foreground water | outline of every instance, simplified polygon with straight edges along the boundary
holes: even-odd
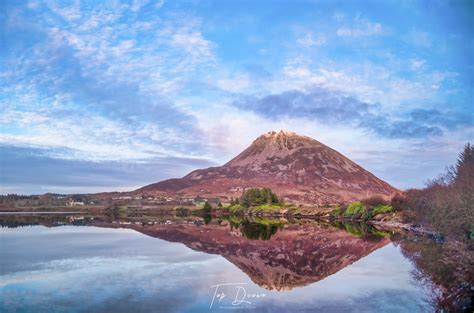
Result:
[[[295,223],[279,220],[214,220],[205,225],[200,219],[155,219],[139,222],[135,220],[119,221],[107,219],[66,216],[58,221],[58,217],[12,217],[2,217],[1,223],[7,227],[0,228],[0,312],[227,312],[234,309],[259,312],[429,312],[434,310],[442,289],[424,276],[401,242],[392,240],[389,232],[364,233],[364,227],[354,226],[335,227],[310,221]]]

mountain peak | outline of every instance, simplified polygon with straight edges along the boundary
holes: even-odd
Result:
[[[283,129],[279,131],[270,131],[265,134],[264,134],[261,136],[268,137],[287,136],[293,136],[298,135],[295,132],[291,131],[283,130]]]
[[[254,142],[260,139],[269,139],[278,140],[278,139],[282,140],[290,138],[294,138],[295,140],[298,138],[302,140],[307,139],[311,139],[311,138],[297,134],[296,132],[285,130],[281,130],[279,131],[270,131],[264,134],[257,138]]]
[[[251,164],[260,164],[276,158],[285,158],[302,148],[319,147],[323,146],[320,142],[308,137],[299,135],[291,131],[279,130],[281,131],[270,131],[258,137],[250,146],[237,156],[226,164],[225,166],[245,166]]]

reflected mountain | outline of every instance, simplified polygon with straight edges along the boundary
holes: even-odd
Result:
[[[226,220],[196,226],[194,223],[172,224],[147,224],[109,225],[99,224],[103,227],[127,227],[147,235],[168,241],[181,243],[194,250],[207,253],[221,255],[240,269],[250,277],[253,282],[268,290],[290,290],[296,287],[301,287],[318,281],[337,272],[356,261],[389,243],[391,239],[384,237],[374,237],[369,239],[356,236],[341,229],[313,223],[307,224],[286,224],[273,220],[264,223],[246,220],[242,220],[239,224]]]
[[[337,272],[356,261],[389,243],[391,239],[384,237],[363,237],[352,234],[343,229],[313,222],[294,224],[290,224],[286,220],[272,219],[243,219],[232,217],[225,220],[214,220],[205,224],[199,219],[195,219],[172,221],[163,219],[151,221],[122,221],[110,220],[105,217],[51,216],[47,217],[37,216],[20,216],[14,221],[10,218],[0,217],[0,224],[11,227],[40,224],[45,226],[76,225],[85,225],[112,228],[129,228],[152,237],[159,238],[167,241],[181,243],[194,250],[207,253],[221,255],[249,276],[253,282],[266,289],[282,291],[304,286],[318,281]]]

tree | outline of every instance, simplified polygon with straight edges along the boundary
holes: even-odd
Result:
[[[212,207],[208,201],[206,201],[202,210],[204,214],[203,213],[203,217],[205,224],[208,224],[212,219]]]
[[[280,203],[278,198],[276,194],[274,194],[270,188],[261,188],[263,189],[255,188],[250,188],[245,191],[242,195],[240,199],[240,204],[244,207],[256,206],[266,204],[276,204]]]
[[[211,212],[212,208],[212,207],[208,201],[206,201],[203,207],[203,211],[207,212]]]
[[[457,162],[454,169],[454,183],[464,188],[468,187],[472,189],[474,182],[474,146],[469,143],[467,143],[464,148],[463,152],[460,153],[458,157]]]
[[[464,148],[463,152],[460,153],[454,170],[455,175],[454,182],[454,186],[455,188],[461,196],[461,200],[465,208],[472,210],[474,207],[474,146],[469,143],[467,143]]]

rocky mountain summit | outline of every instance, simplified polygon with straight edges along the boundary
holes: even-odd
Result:
[[[286,201],[301,203],[319,204],[352,201],[371,196],[379,196],[388,199],[400,191],[381,180],[343,155],[314,139],[291,132],[285,131],[272,131],[260,136],[247,148],[234,158],[222,166],[196,170],[179,179],[171,179],[146,186],[135,191],[134,194],[164,194],[171,195],[231,198],[239,197],[246,188],[254,188],[269,187]]]

